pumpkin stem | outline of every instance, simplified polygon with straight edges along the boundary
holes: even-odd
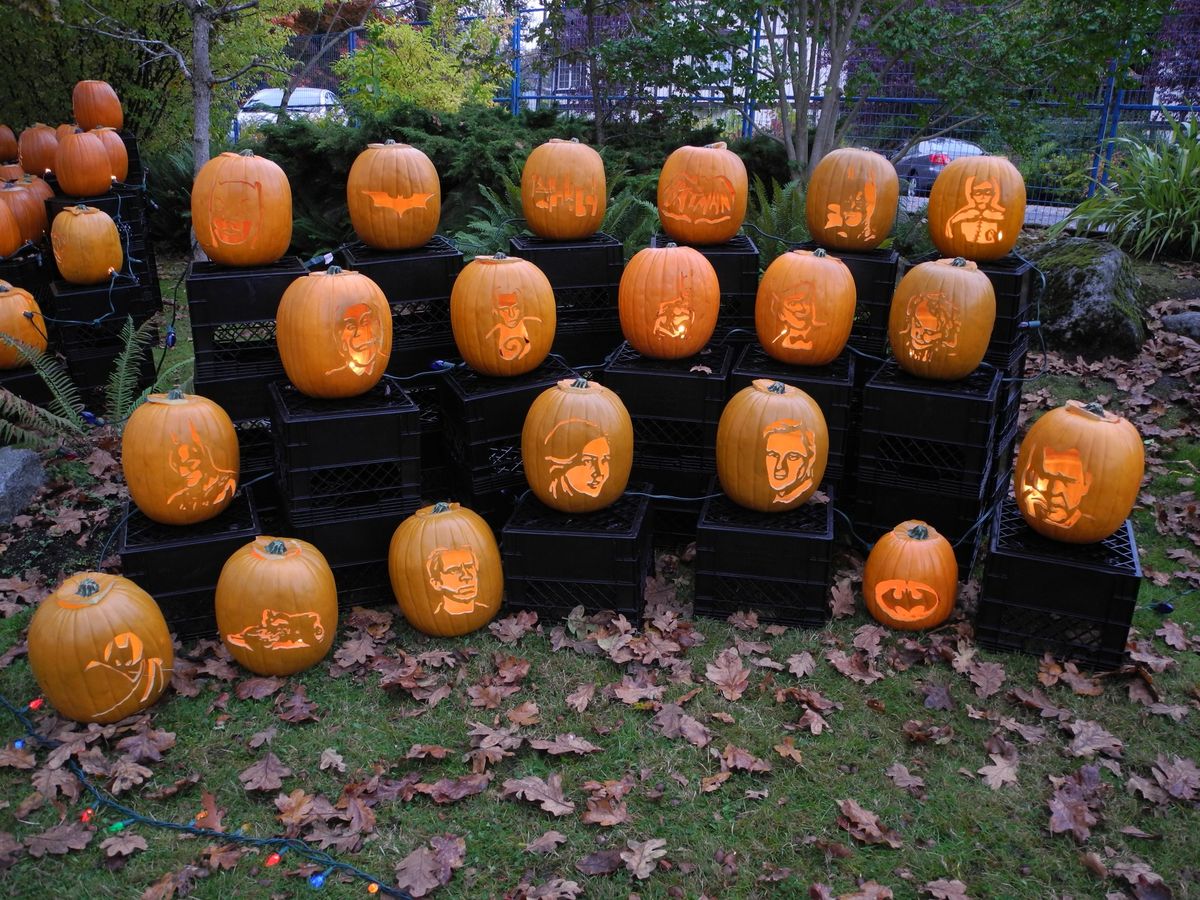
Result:
[[[386,145],[393,145],[396,143],[394,139],[389,138],[384,141],[385,146]]]
[[[80,582],[77,587],[76,594],[82,597],[91,597],[100,592],[100,586],[94,579],[86,578]]]
[[[241,151],[240,151],[239,155],[245,157],[254,157],[254,152],[250,149],[246,149]]]
[[[437,514],[448,512],[450,509],[449,503],[443,501],[439,501],[434,504],[432,508],[432,513]]]
[[[819,258],[823,258],[827,256],[827,253],[824,248],[817,247],[812,253],[813,256]]]
[[[576,137],[572,137],[569,142],[575,143],[579,143],[579,139]]]
[[[787,389],[785,385],[777,381],[772,383],[767,387],[767,391],[774,394],[785,394]]]
[[[1105,410],[1099,402],[1095,401],[1091,401],[1083,406],[1083,409],[1099,417],[1103,418],[1105,414]]]
[[[287,551],[287,547],[283,540],[277,539],[273,539],[265,546],[265,552],[274,556],[279,556],[286,555]]]
[[[177,384],[172,388],[171,388],[167,395],[167,400],[182,400],[186,397],[178,384]]]
[[[927,540],[929,536],[928,528],[923,524],[919,524],[914,526],[907,531],[907,536],[915,540]]]
[[[665,245],[667,249],[677,248],[678,245],[674,242],[669,242]]]
[[[86,204],[81,202],[75,205],[74,209],[81,211],[86,211],[88,208]]]
[[[494,254],[493,259],[498,260],[503,260],[508,258],[506,254],[500,251],[498,251]]]
[[[0,280],[0,293],[6,293],[12,289],[10,285],[6,282]]]
[[[336,265],[331,265],[327,268],[326,273],[328,275],[337,275],[342,274],[343,270],[341,267],[335,264]]]
[[[589,383],[587,379],[582,377],[577,377],[572,384],[573,388],[583,389],[587,389],[589,387]]]
[[[955,258],[952,263],[952,266],[961,268],[966,266],[966,259],[960,256]]]

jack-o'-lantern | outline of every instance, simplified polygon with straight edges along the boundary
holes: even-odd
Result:
[[[165,394],[153,394],[129,416],[122,438],[122,467],[132,500],[145,515],[156,522],[169,525],[193,524],[211,519],[226,509],[236,494],[240,475],[239,444],[231,419],[218,404],[202,396],[185,394],[177,388]]]
[[[204,164],[194,182],[191,200],[192,222],[198,242],[213,262],[230,266],[251,266],[272,264],[287,251],[292,235],[292,196],[287,176],[276,163],[245,150],[238,153],[225,152]]]
[[[479,256],[465,266],[454,282],[450,303],[451,327],[456,346],[468,365],[480,373],[495,377],[508,377],[524,374],[537,368],[549,354],[555,335],[557,316],[554,294],[548,280],[538,267],[529,261],[497,253],[493,256]]]
[[[265,676],[288,676],[311,667],[325,657],[334,642],[338,619],[337,592],[334,576],[326,559],[314,545],[298,539],[261,536],[233,553],[222,568],[215,593],[215,611],[218,630],[223,644],[237,662],[254,673]]]
[[[124,257],[119,233],[113,219],[102,210],[81,204],[64,209],[56,216],[51,226],[51,244],[56,265],[62,279],[74,284],[97,284],[108,280],[123,267]]]
[[[89,197],[103,195],[111,190],[113,182],[113,172],[108,153],[102,140],[95,135],[77,129],[59,139],[55,157],[54,171],[61,189],[66,195],[74,197]]]
[[[1020,172],[1006,158],[991,156],[969,156],[952,160],[935,179],[930,195],[927,213],[931,240],[937,249],[946,256],[986,261],[999,259],[1012,252],[1024,222],[1027,190]]]
[[[7,205],[0,203],[0,259],[11,255],[23,246],[25,241],[19,222]]]
[[[276,317],[276,338],[284,370],[295,387],[306,395],[321,398],[353,397],[371,390],[383,377],[391,355],[393,336],[391,310],[381,289],[367,276],[332,265],[325,272],[312,272],[293,281],[281,298]]]
[[[394,250],[421,247],[433,237],[439,224],[441,198],[439,177],[431,160],[418,148],[390,140],[383,143],[372,143],[354,160],[347,182],[347,205],[354,230],[366,245],[381,249]]]
[[[104,126],[93,129],[89,132],[100,140],[104,147],[109,160],[114,180],[123,183],[127,177],[129,168],[128,151],[118,131],[110,127]]]
[[[11,127],[6,124],[0,124],[0,162],[7,162],[16,160],[19,153],[17,139]]]
[[[8,182],[20,179],[25,173],[18,163],[7,163],[5,164],[0,164],[0,181]]]
[[[921,521],[909,520],[898,525],[879,539],[870,552],[864,569],[862,589],[868,613],[882,625],[901,630],[917,630],[935,627],[945,621],[954,608],[958,586],[958,568],[952,545],[934,528]]]
[[[976,370],[983,359],[990,341],[996,315],[995,293],[990,279],[972,262],[959,257],[922,263],[905,274],[893,295],[888,324],[889,339],[897,362],[904,370],[918,377],[939,380],[959,380]]]
[[[131,580],[105,573],[85,572],[71,576],[40,603],[29,625],[28,653],[31,670],[44,696],[61,715],[80,722],[113,723],[143,710],[155,703],[168,685],[173,665],[173,646],[167,625],[155,601]]]
[[[717,473],[723,491],[738,505],[762,512],[780,512],[792,509],[806,502],[819,489],[828,461],[829,437],[824,415],[815,400],[797,387],[759,378],[728,401],[719,421],[716,443]]]
[[[58,141],[55,129],[43,123],[36,123],[21,132],[18,142],[19,152],[19,163],[25,172],[43,176],[54,167]]]
[[[707,345],[716,327],[720,302],[720,287],[712,264],[697,250],[668,243],[665,247],[644,249],[635,254],[622,273],[619,286],[619,313],[622,333],[631,346],[644,356],[660,359],[677,359],[695,355]]]
[[[759,284],[755,309],[755,321],[758,338],[767,354],[781,362],[797,365],[821,366],[830,362],[843,352],[852,330],[856,306],[856,289],[853,277],[843,262],[819,248],[815,251],[795,250],[781,255],[768,267]]]
[[[12,285],[6,281],[0,280],[0,334],[8,336],[35,350],[43,352],[47,349],[46,326],[38,303],[28,291]],[[20,349],[0,340],[0,370],[16,369],[28,365],[28,361]]]
[[[723,141],[701,147],[684,146],[672,152],[662,166],[657,189],[657,203],[660,221],[666,234],[678,241],[702,245],[723,243],[733,238],[741,227],[746,213],[748,184],[745,166],[740,157],[727,149]]]
[[[898,176],[892,163],[883,155],[864,149],[844,148],[833,151],[822,158],[811,174],[806,195],[806,217],[810,233],[819,244],[836,249],[861,251],[873,249],[889,236],[895,221],[899,192]]]
[[[81,128],[88,130],[102,126],[111,127],[120,130],[124,124],[124,117],[121,102],[114,89],[107,82],[95,80],[81,80],[75,86],[72,93],[72,103],[74,118]]]
[[[632,422],[624,404],[614,392],[595,382],[579,378],[562,380],[535,399],[526,416],[522,433],[522,457],[526,479],[537,498],[551,508],[570,513],[589,512],[606,508],[618,500],[626,488],[633,461]]]
[[[524,165],[521,180],[522,209],[527,225],[534,234],[554,240],[575,240],[590,236],[599,228],[605,215],[607,188],[603,160],[595,150],[577,140],[552,139],[532,150]]]
[[[1018,507],[1029,526],[1046,537],[1069,543],[1096,543],[1112,535],[1128,517],[1137,498],[1145,468],[1143,443],[1135,427],[1128,421],[1104,410],[1099,404],[1070,400],[1063,406],[1049,412],[1035,422],[1021,443],[1014,474],[1014,491]]]
[[[16,181],[0,186],[0,205],[7,206],[16,219],[23,241],[38,241],[45,235],[48,225],[47,212],[44,200],[37,191],[23,181]]]
[[[455,637],[484,627],[499,611],[503,590],[503,576],[499,551],[491,529],[480,516],[456,503],[438,503],[419,510],[399,525],[392,538],[389,550],[389,571],[392,587],[400,608],[408,622],[417,630],[434,637]]]

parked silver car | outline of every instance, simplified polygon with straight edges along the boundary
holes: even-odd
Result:
[[[986,155],[986,151],[976,144],[964,140],[949,138],[939,138],[921,141],[909,150],[906,155],[894,164],[901,183],[902,191],[909,190],[919,194],[928,194],[936,177],[952,160],[962,157]]]
[[[328,118],[341,123],[346,121],[345,112],[338,98],[332,91],[309,87],[301,87],[295,89],[288,98],[287,107],[289,116],[316,119]],[[243,104],[236,117],[235,136],[248,128],[276,122],[284,90],[277,88],[265,88],[257,91]]]

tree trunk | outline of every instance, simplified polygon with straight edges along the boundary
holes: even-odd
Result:
[[[212,78],[210,55],[211,22],[202,3],[190,4],[193,26],[191,79],[193,98],[193,131],[194,175],[199,173],[202,166],[210,159]]]

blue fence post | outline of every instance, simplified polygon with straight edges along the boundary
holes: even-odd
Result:
[[[357,47],[357,31],[351,30],[348,35],[347,44],[347,51],[349,55],[353,55],[356,51]]]
[[[519,115],[519,108],[521,89],[521,16],[524,9],[519,5],[515,11],[512,32],[513,65],[512,69],[513,75],[511,87],[510,104],[511,113],[514,117]]]
[[[1117,93],[1111,114],[1109,132],[1104,155],[1104,168],[1101,174],[1101,184],[1107,184],[1110,164],[1112,160],[1124,98],[1124,88],[1119,88]]]
[[[1115,89],[1115,77],[1117,62],[1115,55],[1110,64],[1109,71],[1105,86],[1105,96],[1098,129],[1091,173],[1088,188],[1088,198],[1094,195],[1097,181],[1100,171],[1101,158],[1104,152],[1105,139],[1108,131],[1108,123],[1114,98]]]
[[[752,77],[747,90],[747,97],[744,105],[742,129],[742,137],[747,139],[753,137],[753,127],[756,110],[756,103],[753,92],[757,86],[758,78],[758,64],[761,42],[762,20],[762,13],[760,9],[757,13],[751,43]]]

